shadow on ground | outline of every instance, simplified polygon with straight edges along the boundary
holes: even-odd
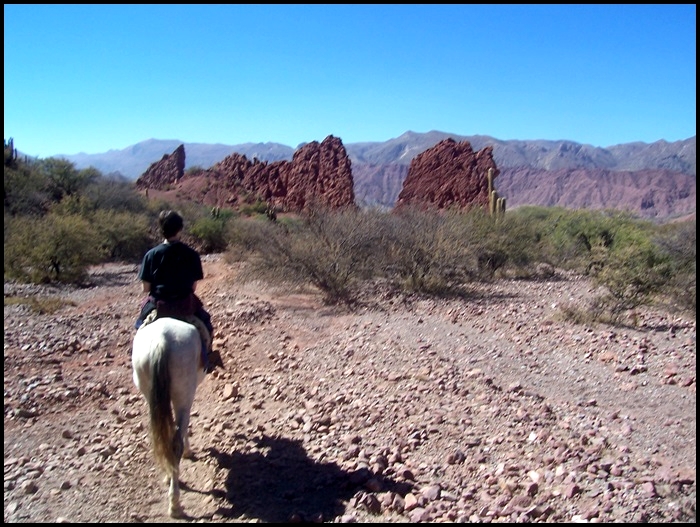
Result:
[[[226,454],[213,448],[209,452],[228,473],[225,483],[226,489],[226,499],[230,507],[216,511],[226,517],[241,517],[266,523],[307,522],[327,522],[345,513],[346,504],[353,496],[369,512],[380,504],[372,492],[393,491],[403,495],[413,489],[410,483],[401,482],[376,474],[365,468],[352,471],[343,470],[337,464],[319,462],[308,457],[300,442],[288,439],[263,436],[257,443],[258,452]]]

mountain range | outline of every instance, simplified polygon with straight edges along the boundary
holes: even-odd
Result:
[[[497,184],[500,194],[507,197],[509,208],[525,205],[560,206],[571,208],[611,208],[631,211],[644,217],[662,219],[687,216],[695,213],[696,163],[696,136],[675,143],[662,140],[653,143],[633,142],[602,148],[567,140],[502,140],[482,135],[465,136],[437,131],[422,133],[408,131],[400,136],[383,142],[348,143],[344,146],[351,161],[356,200],[360,206],[393,207],[415,156],[449,137],[459,142],[468,141],[476,151],[490,145],[500,173]],[[188,143],[176,140],[149,139],[121,150],[112,150],[99,154],[56,155],[74,163],[78,169],[93,166],[105,174],[119,174],[134,181],[154,163],[184,144],[186,155],[186,169],[194,167],[208,168],[234,153],[265,162],[291,160],[297,148],[277,143],[245,143],[236,145]]]

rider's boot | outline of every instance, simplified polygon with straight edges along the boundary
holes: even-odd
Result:
[[[213,371],[218,367],[224,369],[224,366],[221,355],[219,351],[209,350],[207,357],[207,367],[206,372],[209,373]]]

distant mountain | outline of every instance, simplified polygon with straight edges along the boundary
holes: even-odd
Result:
[[[494,149],[494,158],[499,168],[526,167],[549,170],[573,168],[590,168],[616,170],[664,169],[696,175],[696,137],[671,143],[661,140],[650,144],[639,142],[622,144],[604,148],[581,144],[572,141],[530,140],[501,140],[482,135],[464,136],[436,131],[417,133],[409,131],[396,138],[383,142],[367,142],[344,144],[353,165],[409,165],[413,157],[449,137],[459,141],[468,141],[476,151],[491,145]],[[74,163],[77,168],[94,167],[104,173],[119,172],[130,179],[137,179],[153,163],[161,159],[163,155],[172,153],[180,144],[185,144],[186,168],[198,166],[208,168],[233,153],[244,155],[249,159],[257,158],[262,161],[292,160],[295,148],[277,143],[246,143],[235,145],[186,143],[176,140],[149,139],[121,150],[113,150],[100,154],[56,155]]]
[[[120,150],[112,150],[99,154],[91,154],[61,155],[53,156],[66,159],[74,163],[76,167],[80,169],[93,166],[105,174],[109,174],[118,172],[130,179],[135,180],[148,169],[151,164],[162,159],[163,155],[170,154],[179,146],[184,144],[186,152],[186,168],[197,167],[208,168],[233,153],[244,155],[249,159],[257,158],[262,161],[273,161],[291,159],[294,152],[292,147],[276,143],[247,143],[236,145],[210,144],[200,143],[186,143],[176,140],[164,140],[150,139]]]
[[[424,134],[407,132],[401,136],[383,143],[357,143],[346,145],[353,167],[356,199],[361,206],[392,207],[401,190],[412,158],[447,137],[460,141],[469,141],[475,151],[492,145],[494,159],[500,171],[496,184],[500,194],[506,197],[509,208],[525,205],[560,206],[571,208],[612,208],[629,210],[648,218],[665,218],[695,213],[696,163],[696,137],[671,143],[661,140],[651,144],[638,142],[603,148],[566,141],[530,140],[500,140],[487,136],[462,136],[434,131]]]
[[[353,143],[345,145],[353,163],[382,164],[410,164],[413,157],[449,137],[459,141],[468,141],[476,151],[488,146],[493,146],[494,159],[500,168],[527,167],[549,170],[572,168],[595,168],[617,170],[666,169],[696,175],[696,137],[671,143],[661,140],[651,144],[636,142],[604,148],[561,140],[500,140],[485,135],[463,136],[435,131],[421,134],[408,131],[397,138],[381,143]]]
[[[563,140],[501,140],[482,135],[464,136],[436,131],[421,133],[409,131],[396,138],[383,142],[365,142],[344,144],[352,165],[356,199],[359,205],[391,208],[395,203],[414,157],[446,138],[470,142],[475,151],[492,145],[494,159],[501,173],[497,181],[498,192],[507,198],[509,208],[527,204],[548,206],[557,205],[572,208],[627,208],[648,217],[663,217],[695,213],[696,137],[674,142],[661,140],[650,144],[639,142],[616,145],[604,148]],[[150,139],[121,150],[111,150],[102,154],[57,155],[74,163],[77,168],[95,167],[105,174],[119,173],[134,181],[155,162],[181,145],[182,141]],[[192,143],[184,143],[186,155],[186,168],[197,167],[208,168],[233,153],[268,162],[292,159],[295,149],[285,145],[270,142],[233,145]]]

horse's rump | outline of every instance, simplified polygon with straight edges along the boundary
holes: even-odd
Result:
[[[152,381],[156,365],[160,363],[161,367],[167,364],[171,379],[177,379],[177,383],[171,383],[171,392],[177,396],[185,385],[187,390],[196,388],[198,375],[201,373],[203,379],[200,361],[202,342],[198,327],[191,322],[167,317],[162,317],[142,326],[136,333],[133,340],[132,360],[134,372],[134,382],[146,397],[150,394]]]
[[[198,330],[201,337],[204,350],[210,350],[213,336],[210,332],[203,320],[201,320],[196,314],[184,317],[171,317],[186,322],[195,326]],[[157,309],[153,309],[143,320],[141,328],[159,319],[165,317]]]

